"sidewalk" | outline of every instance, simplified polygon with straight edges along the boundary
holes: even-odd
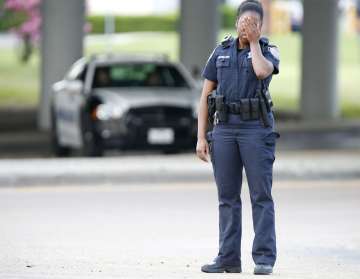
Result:
[[[0,160],[0,185],[4,186],[41,185],[39,184],[54,185],[79,184],[89,185],[104,184],[113,184],[120,185],[132,183],[161,183],[190,182],[213,181],[212,164],[200,161],[193,153],[177,155],[164,155],[144,154],[119,157],[93,158],[70,158],[4,159]],[[350,150],[348,151],[303,151],[299,152],[287,151],[277,152],[274,167],[274,179],[308,180],[321,179],[349,179],[360,178],[360,150]]]

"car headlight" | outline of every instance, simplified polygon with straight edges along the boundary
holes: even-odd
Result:
[[[125,107],[123,106],[116,105],[116,106],[112,104],[100,104],[96,109],[96,116],[99,120],[103,120],[118,119],[122,117],[125,111]]]

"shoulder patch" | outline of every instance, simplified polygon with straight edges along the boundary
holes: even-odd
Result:
[[[276,46],[269,46],[268,49],[273,56],[278,60],[280,59],[280,55],[279,50]]]
[[[268,48],[269,42],[268,38],[264,37],[261,37],[259,41],[263,54]]]
[[[269,39],[265,37],[261,37],[259,41],[260,41],[260,44],[264,45],[268,45],[269,43]]]
[[[212,57],[215,55],[217,48],[215,48],[212,52],[207,60],[206,64],[208,64]]]

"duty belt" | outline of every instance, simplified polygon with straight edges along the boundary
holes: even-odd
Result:
[[[225,105],[225,109],[226,113],[237,114],[239,114],[242,120],[257,120],[261,118],[261,109],[260,105],[261,101],[259,98],[245,98],[241,99],[237,102],[226,103]]]
[[[245,98],[239,100],[241,101],[228,103],[225,104],[227,112],[230,113],[235,114],[239,114],[250,113],[251,115],[251,112],[258,111],[259,109],[260,102],[259,98]]]
[[[212,123],[216,124],[220,122],[227,122],[229,113],[235,114],[239,114],[242,120],[256,120],[260,119],[265,127],[271,126],[270,125],[267,113],[272,112],[272,108],[273,104],[268,90],[262,90],[261,86],[259,86],[256,93],[258,94],[253,98],[245,98],[241,99],[237,102],[226,103],[225,96],[217,94],[214,91],[213,94],[209,95],[207,100],[209,121]],[[261,82],[258,83],[261,85]]]
[[[245,98],[241,99],[237,102],[225,103],[224,100],[224,96],[216,96],[215,101],[213,106],[214,116],[214,123],[216,124],[220,122],[227,122],[228,118],[228,114],[239,114],[242,120],[246,121],[249,120],[256,120],[260,119],[263,122],[264,126],[268,126],[269,124],[265,118],[267,118],[267,113],[272,109],[268,110],[264,103],[264,100],[260,98]]]

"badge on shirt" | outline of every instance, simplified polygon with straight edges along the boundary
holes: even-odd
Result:
[[[274,46],[270,47],[268,47],[269,50],[272,55],[278,60],[280,59],[280,56],[278,48]]]
[[[250,52],[248,52],[247,58],[250,59],[252,58],[252,53]]]
[[[228,59],[231,57],[229,56],[225,56],[221,55],[217,57],[219,58],[217,59]]]

